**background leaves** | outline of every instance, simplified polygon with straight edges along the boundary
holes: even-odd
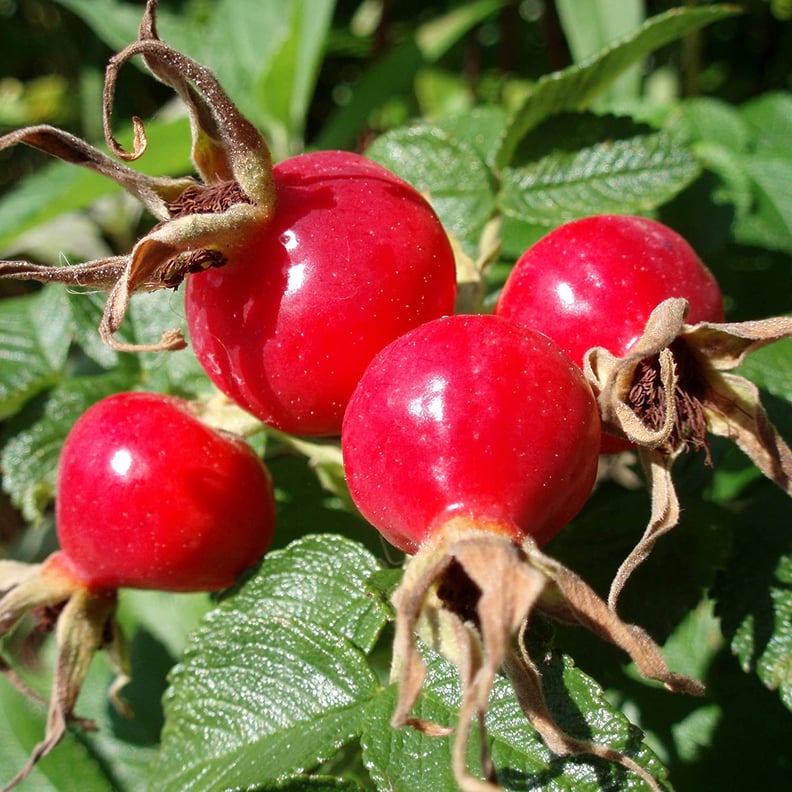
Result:
[[[581,10],[559,0],[557,19],[537,4],[495,1],[391,4],[297,0],[160,0],[160,32],[169,42],[214,69],[235,101],[268,134],[277,160],[304,148],[339,146],[364,150],[426,193],[479,279],[479,309],[488,310],[515,259],[531,242],[568,218],[604,211],[650,214],[688,237],[723,285],[730,319],[792,312],[790,168],[792,32],[773,17],[776,5],[751,0],[739,16],[733,6],[655,4],[659,15],[627,24],[642,4],[595,0]],[[135,677],[125,692],[137,713],[133,721],[122,720],[105,701],[110,669],[98,658],[77,709],[100,723],[96,735],[74,730],[30,778],[30,788],[104,790],[245,788],[272,791],[451,790],[449,740],[388,727],[396,690],[388,683],[392,632],[388,593],[398,581],[400,559],[357,514],[345,496],[336,440],[311,445],[272,434],[251,439],[268,460],[277,488],[280,549],[234,590],[217,599],[123,591],[120,617],[132,642]],[[694,701],[645,684],[617,650],[581,631],[535,623],[530,635],[544,660],[547,702],[568,730],[629,751],[662,782],[684,791],[721,787],[782,788],[788,777],[792,658],[789,505],[730,444],[713,442],[714,469],[688,454],[674,467],[683,506],[683,524],[662,541],[625,590],[622,613],[661,641],[670,666],[707,682],[708,696]],[[151,389],[205,399],[213,390],[189,349],[168,355],[121,355],[101,345],[95,333],[104,297],[0,281],[0,552],[33,561],[53,548],[52,499],[59,446],[77,415],[92,402],[119,389]],[[59,122],[96,140],[102,69],[109,54],[134,39],[142,6],[116,0],[19,0],[19,12],[3,18],[0,124]],[[111,184],[82,169],[43,162],[34,151],[0,152],[0,255],[50,262],[125,251],[152,222]],[[640,472],[629,456],[604,464],[600,484],[582,514],[547,548],[603,593],[618,563],[643,530],[648,504]],[[526,725],[505,682],[499,679],[487,719],[492,751],[506,789],[641,789],[640,781],[618,767],[586,758],[555,759]],[[190,173],[188,122],[164,88],[130,64],[123,72],[114,125],[123,141],[133,112],[145,116],[150,149],[135,166],[162,176]],[[792,343],[786,341],[755,352],[741,370],[760,386],[769,415],[787,439],[792,438]],[[44,714],[0,679],[0,778],[10,778],[44,728]],[[128,340],[150,339],[184,321],[181,293],[137,295],[124,328]],[[418,712],[453,725],[458,691],[451,666],[429,653],[429,681]],[[52,676],[46,639],[40,665],[23,672],[44,693]],[[3,650],[16,659],[30,656],[27,626]]]

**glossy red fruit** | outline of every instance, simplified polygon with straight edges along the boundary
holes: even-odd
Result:
[[[623,356],[641,335],[651,312],[663,301],[672,297],[686,298],[690,306],[688,323],[724,321],[722,293],[714,277],[684,238],[670,228],[654,220],[635,216],[597,215],[569,222],[553,230],[525,252],[513,268],[496,305],[495,313],[541,331],[553,338],[576,363],[581,364],[586,350],[596,346],[604,347],[616,356]],[[602,433],[602,453],[611,453],[632,448],[628,441]]]
[[[569,222],[553,230],[525,252],[516,263],[498,300],[495,313],[541,331],[553,338],[577,363],[581,363],[585,352],[592,347],[601,345],[617,356],[623,356],[641,335],[651,312],[664,300],[673,297],[686,298],[690,305],[688,323],[723,321],[724,313],[721,291],[714,277],[687,242],[674,230],[654,220],[634,216],[598,215]]]
[[[57,532],[62,551],[57,560],[91,591],[125,587],[171,591],[211,591],[230,586],[241,571],[257,562],[269,548],[274,530],[274,500],[269,472],[247,443],[240,438],[214,430],[201,422],[183,400],[155,393],[122,393],[107,398],[90,407],[75,424],[64,443],[59,464],[56,503]]]
[[[578,367],[548,337],[500,317],[459,315],[431,321],[391,343],[376,356],[356,388],[345,417],[341,441],[350,493],[364,516],[395,546],[412,554],[454,517],[468,518],[485,529],[519,538],[529,534],[541,544],[551,539],[579,510],[591,491],[597,467],[600,427],[594,398]]]
[[[376,163],[349,152],[324,151],[296,156],[275,166],[277,208],[273,222],[222,267],[188,277],[186,307],[190,338],[199,360],[214,383],[233,400],[266,423],[287,432],[306,435],[338,435],[348,398],[373,355],[389,342],[422,322],[453,312],[456,292],[454,257],[447,237],[432,208],[412,187]]]

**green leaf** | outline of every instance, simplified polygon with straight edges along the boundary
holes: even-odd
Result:
[[[788,252],[792,250],[792,213],[789,208],[791,193],[789,183],[792,178],[792,159],[789,155],[787,142],[792,134],[792,94],[777,92],[767,94],[736,108],[722,101],[702,98],[685,102],[668,127],[693,142],[695,151],[703,164],[722,179],[724,188],[715,198],[722,202],[725,196],[735,207],[734,237],[739,243]]]
[[[96,759],[85,745],[72,733],[68,733],[54,751],[39,762],[26,781],[19,788],[39,792],[118,792],[119,789],[111,775]],[[45,708],[41,706],[34,707],[3,677],[0,682],[0,781],[4,785],[22,768],[34,746],[44,735],[46,720]]]
[[[117,0],[55,0],[61,5],[67,8],[79,17],[113,50],[119,50],[136,39],[142,16],[142,8],[132,3],[117,2]],[[173,24],[171,15],[158,9],[158,22],[166,28]]]
[[[747,152],[751,135],[748,123],[739,110],[732,105],[722,100],[710,97],[698,97],[681,102],[667,124],[668,129],[690,141],[705,141],[709,144],[725,148],[737,154],[743,154]]]
[[[61,287],[53,285],[43,288],[39,293],[0,301],[0,419],[13,414],[32,396],[59,381],[70,345],[70,317],[65,295]]]
[[[32,423],[24,413],[5,430],[6,439],[0,465],[3,477],[3,490],[10,495],[12,502],[29,522],[37,522],[54,497],[57,464],[65,437],[81,414],[91,405],[102,398],[125,388],[127,381],[125,375],[116,373],[101,376],[67,379],[53,389],[45,404],[43,415]]]
[[[226,91],[250,120],[268,130],[273,148],[279,156],[284,156],[297,148],[301,142],[309,103],[312,98],[325,40],[335,5],[334,0],[222,0],[212,4],[183,9],[186,13],[173,14],[162,8],[157,11],[158,33],[165,42],[213,70]],[[135,40],[142,15],[141,6],[110,0],[60,0],[63,4],[79,15],[113,50],[118,50]]]
[[[353,87],[350,101],[338,109],[330,118],[313,142],[313,146],[320,149],[353,147],[361,131],[367,126],[371,113],[382,104],[385,98],[404,93],[409,89],[417,73],[423,65],[435,62],[473,27],[488,17],[502,4],[502,0],[477,0],[453,9],[444,15],[426,22],[416,29],[413,36],[388,50],[383,57],[368,65],[361,77]]]
[[[248,792],[362,792],[362,788],[356,782],[325,776],[299,776],[274,786],[259,786]]]
[[[720,576],[716,590],[718,601],[717,613],[721,620],[724,633],[731,642],[732,651],[736,654],[744,671],[755,673],[767,688],[777,691],[786,707],[792,711],[792,536],[789,531],[790,506],[788,496],[766,483],[762,496],[752,500],[748,507],[751,527],[745,524],[735,537],[735,548],[731,563]]]
[[[128,366],[133,363],[139,366],[139,382],[136,387],[166,392],[188,398],[210,391],[213,387],[198,361],[192,348],[188,347],[179,350],[131,356],[123,353],[119,355],[120,363]],[[178,327],[186,333],[186,325],[184,303],[184,287],[177,291],[161,290],[150,293],[139,293],[132,298],[124,326],[118,336],[136,342],[145,342],[159,339],[163,330]]]
[[[23,233],[65,213],[84,209],[102,197],[119,194],[122,189],[112,181],[84,168],[66,162],[57,162],[46,166],[25,179],[12,192],[0,197],[0,251],[11,250]],[[145,123],[149,144],[146,154],[130,165],[148,173],[160,176],[182,175],[193,171],[190,155],[189,123],[185,117],[170,121]],[[119,131],[117,136],[126,146],[131,140],[131,134]],[[96,107],[97,116],[101,110]]]
[[[730,552],[733,516],[730,510],[703,500],[700,495],[708,488],[711,471],[700,457],[682,456],[673,470],[683,511],[680,524],[658,541],[649,557],[630,578],[619,601],[619,613],[627,622],[640,624],[661,644],[699,603],[702,591],[710,587]],[[627,489],[607,479],[607,463],[603,462],[603,479],[575,520],[548,544],[548,552],[574,570],[602,596],[606,596],[617,568],[639,540],[649,517],[650,497],[643,484]],[[674,569],[673,587],[668,585],[668,569]],[[620,475],[637,474],[625,470],[623,460]],[[609,461],[617,465],[616,457]]]
[[[250,108],[251,116],[267,129],[271,138],[270,144],[277,154],[296,153],[303,145],[308,108],[313,95],[326,37],[335,5],[334,0],[295,0],[284,9],[284,2],[277,0],[268,4],[266,18],[261,18],[261,28],[251,23],[250,16],[234,12],[235,28],[230,34],[235,42],[249,41],[249,65],[258,67],[261,71],[256,77],[252,99],[257,99],[258,109]],[[262,44],[261,30],[269,30],[266,40],[278,42],[279,46],[262,68],[261,48]],[[264,4],[259,1],[250,4],[250,9],[262,14]],[[281,29],[284,23],[288,25],[279,38],[271,33]],[[243,95],[244,87],[240,85],[239,97]],[[245,106],[240,98],[240,105],[244,112]]]
[[[506,111],[498,106],[486,105],[472,108],[462,113],[438,120],[436,126],[449,134],[453,139],[462,140],[475,149],[481,159],[490,169],[494,169],[496,156],[500,138],[505,130],[507,119]]]
[[[565,759],[552,755],[519,708],[509,682],[500,676],[495,683],[486,719],[490,748],[501,786],[506,790],[542,789],[554,792],[611,789],[644,791],[644,782],[618,765],[583,756]],[[375,699],[369,708],[368,727],[362,738],[365,761],[380,790],[397,789],[424,789],[427,777],[432,779],[432,792],[458,792],[450,769],[451,737],[429,737],[410,727],[393,730],[388,723],[396,702],[396,688],[391,686]],[[617,710],[608,704],[601,689],[570,662],[555,654],[542,663],[545,694],[551,711],[559,724],[574,736],[603,743],[628,754],[660,780],[666,775],[663,766],[641,740],[640,732]],[[453,725],[459,698],[458,672],[451,664],[427,649],[428,671],[424,691],[414,710],[415,715],[443,725]],[[476,733],[471,735],[468,762],[470,773],[480,772],[478,761],[478,738]]]
[[[783,399],[792,405],[792,339],[783,339],[766,346],[752,353],[740,366],[739,373],[778,398]]]
[[[766,248],[792,252],[792,159],[784,152],[756,153],[745,161],[745,169],[754,186],[756,204],[754,212],[748,216],[739,218],[735,230],[735,239],[744,244],[751,244]]]
[[[387,618],[383,605],[365,593],[365,580],[379,568],[378,562],[360,545],[335,535],[305,537],[267,556],[258,573],[207,615],[173,674],[165,703],[166,719],[160,753],[151,773],[158,790],[209,790],[273,782],[283,775],[306,770],[334,753],[363,729],[368,701],[375,695],[380,685],[366,658]]]
[[[653,209],[669,200],[695,179],[699,172],[698,164],[690,152],[666,132],[637,135],[628,139],[606,140],[574,152],[556,151],[527,166],[503,169],[499,205],[505,217],[523,223],[552,227],[576,218],[599,213],[640,213]]]
[[[740,106],[740,114],[745,123],[750,127],[759,150],[780,152],[785,154],[789,153],[789,140],[792,133],[792,93],[776,91],[766,93]]]
[[[494,184],[491,172],[478,153],[466,140],[437,127],[421,125],[387,133],[377,138],[365,154],[395,172],[420,191],[426,193],[446,229],[460,239],[470,254],[475,254],[483,228],[494,211]]]
[[[513,116],[507,132],[502,141],[497,160],[501,167],[510,164],[521,139],[544,119],[559,112],[584,109],[619,75],[650,52],[716,21],[738,13],[739,9],[735,6],[714,5],[706,7],[673,9],[648,20],[634,34],[607,48],[583,63],[546,75],[539,79],[522,105]]]
[[[574,59],[578,63],[615,41],[631,33],[640,26],[644,19],[644,3],[639,0],[590,0],[586,3],[581,3],[574,0],[557,0],[556,5],[561,24]],[[641,81],[641,68],[637,64],[611,85],[608,91],[609,99],[635,99],[639,96]]]

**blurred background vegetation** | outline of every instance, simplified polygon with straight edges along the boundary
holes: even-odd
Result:
[[[258,0],[160,0],[160,32],[167,41],[213,69],[234,100],[268,135],[276,160],[309,148],[365,149],[378,135],[418,120],[436,125],[479,107],[518,108],[537,79],[585,59],[638,27],[644,19],[683,5],[701,8],[714,3],[661,0],[294,0],[279,7],[310,7],[314,26],[300,55],[272,49],[282,30]],[[648,688],[626,675],[619,659],[593,639],[564,635],[564,644],[631,720],[645,728],[680,789],[777,788],[789,777],[790,605],[789,502],[738,455],[717,444],[718,474],[693,457],[681,459],[678,468],[686,521],[639,572],[626,612],[664,639],[671,664],[706,678],[712,696],[701,707]],[[607,88],[591,109],[680,133],[700,168],[680,192],[651,212],[685,235],[720,278],[731,320],[792,311],[792,96],[792,0],[745,0],[739,13],[654,51]],[[207,382],[185,356],[162,361],[121,359],[95,342],[97,300],[70,295],[51,299],[79,332],[71,349],[55,361],[37,349],[19,353],[24,376],[0,389],[3,493],[0,497],[0,547],[25,561],[39,556],[54,540],[48,515],[58,445],[81,408],[108,388],[146,387],[195,396]],[[101,145],[101,95],[107,58],[135,38],[143,2],[107,0],[0,0],[0,134],[27,124],[53,123]],[[0,257],[27,257],[46,263],[126,252],[151,220],[124,195],[35,151],[22,146],[0,152]],[[550,549],[600,589],[645,517],[646,493],[609,483],[598,490],[586,512]],[[122,139],[133,113],[145,119],[152,143],[140,166],[157,175],[189,172],[189,129],[172,92],[130,64],[122,73],[113,118]],[[350,514],[329,500],[302,458],[275,460],[285,541],[303,531],[365,532]],[[762,388],[766,406],[786,438],[792,437],[791,343],[787,340],[757,354],[745,370]],[[149,750],[156,744],[162,717],[149,695],[162,692],[166,672],[183,647],[176,635],[194,626],[194,614],[165,617],[160,603],[145,614],[146,595],[132,595],[128,610],[169,648],[147,679],[152,723]],[[24,314],[21,306],[0,315],[0,365],[18,351],[4,329]],[[561,137],[574,143],[574,129],[553,137],[550,123],[533,138],[542,154]],[[38,285],[0,280],[0,296],[38,293]],[[103,741],[113,730],[105,723],[94,744],[103,768],[114,755]],[[514,243],[494,269],[490,290],[515,259]],[[46,324],[32,308],[17,335]],[[169,294],[156,321],[178,312],[177,297]],[[134,789],[138,774],[126,785],[116,767],[113,788]],[[90,690],[97,709],[104,696],[103,682]],[[467,211],[462,199],[452,207],[452,221]],[[16,725],[27,711],[19,704],[11,712]],[[9,740],[8,756],[7,767],[18,765]]]
[[[357,128],[349,127],[335,134],[346,143],[362,145],[368,137],[416,116],[429,117],[481,101],[501,99],[517,86],[578,60],[640,23],[642,16],[650,16],[684,4],[663,0],[624,3],[610,30],[586,30],[585,19],[573,21],[592,2],[576,0],[506,0],[497,11],[478,23],[436,60],[433,55],[407,69],[394,69],[391,83]],[[97,32],[79,15],[85,5],[64,0],[0,0],[0,132],[33,123],[53,123],[94,141],[101,137],[99,107],[104,66],[114,50],[109,40],[115,34],[118,44],[129,39],[124,35],[136,18],[122,13]],[[740,4],[745,13],[688,38],[683,47],[671,46],[650,56],[638,77],[650,77],[642,91],[655,101],[698,95],[714,96],[738,104],[763,93],[792,88],[792,2],[788,0],[748,0]],[[354,98],[370,66],[404,47],[421,25],[471,4],[462,0],[426,2],[419,0],[338,0],[314,92],[308,110],[303,139],[291,142],[291,148],[326,144],[328,125]],[[117,117],[148,116],[172,97],[170,91],[141,73],[125,75],[124,90],[118,96]],[[41,160],[33,152],[0,151],[0,191],[6,190]],[[212,0],[160,0],[161,11],[176,14],[189,26],[211,18],[215,4]],[[627,83],[624,95],[639,96]],[[406,56],[393,65],[405,66]],[[705,5],[694,0],[684,5]],[[233,52],[234,41],[225,42]]]

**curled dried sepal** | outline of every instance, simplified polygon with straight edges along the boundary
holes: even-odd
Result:
[[[45,736],[33,749],[25,765],[2,790],[7,792],[27,777],[37,762],[58,745],[70,724],[76,724],[87,730],[95,729],[93,722],[74,715],[74,707],[94,654],[100,649],[106,649],[117,677],[111,689],[111,699],[123,715],[130,713],[117,694],[119,689],[128,679],[128,659],[123,637],[115,618],[117,595],[115,591],[90,592],[70,574],[59,551],[40,564],[28,565],[7,561],[0,562],[0,591],[4,592],[0,600],[0,639],[10,632],[25,614],[50,610],[56,613],[56,643],[55,676],[49,701]],[[0,656],[0,670],[21,692],[37,701],[41,698],[25,684],[5,659]]]
[[[619,359],[603,348],[593,348],[586,353],[583,370],[596,395],[606,431],[626,438],[636,445],[651,491],[651,515],[643,536],[616,573],[609,595],[609,605],[615,607],[622,589],[634,570],[648,557],[655,542],[678,523],[679,506],[670,472],[674,459],[687,448],[704,449],[708,456],[707,433],[732,439],[766,476],[792,496],[792,451],[766,417],[756,386],[743,377],[730,373],[754,350],[792,335],[792,316],[736,323],[713,323],[685,324],[687,301],[669,298],[654,310],[643,334],[625,357]]]
[[[669,689],[697,695],[704,691],[700,683],[669,671],[655,642],[641,629],[625,623],[575,574],[538,550],[530,539],[520,547],[495,527],[483,528],[458,518],[444,526],[436,541],[420,550],[408,563],[403,579],[393,597],[397,616],[392,675],[399,685],[399,696],[392,726],[410,725],[434,736],[451,733],[449,728],[410,716],[422,688],[426,670],[416,642],[416,635],[456,665],[461,677],[462,698],[453,748],[453,772],[462,792],[493,792],[500,789],[487,748],[484,718],[496,674],[502,667],[509,674],[523,712],[551,750],[561,755],[588,753],[617,762],[640,775],[654,789],[661,789],[649,773],[624,753],[597,744],[570,738],[552,719],[542,693],[540,672],[522,649],[522,633],[532,612],[541,612],[557,619],[579,623],[625,650],[645,677],[662,682]],[[480,725],[483,780],[468,773],[466,759],[469,737],[474,717]]]
[[[130,58],[141,55],[152,74],[175,90],[188,106],[193,138],[192,157],[202,182],[189,178],[174,179],[149,177],[117,161],[69,133],[44,125],[22,129],[0,137],[0,149],[23,143],[112,179],[141,201],[160,223],[125,255],[75,265],[47,267],[16,261],[0,261],[0,277],[27,278],[110,292],[98,332],[107,344],[121,351],[153,351],[182,348],[186,342],[178,329],[166,330],[159,341],[151,344],[126,344],[114,338],[135,292],[177,287],[189,273],[225,264],[236,249],[244,245],[252,233],[266,225],[275,210],[275,196],[271,156],[266,141],[230,100],[211,71],[159,40],[155,25],[156,0],[148,0],[138,39],[111,59],[106,70],[103,115],[106,140],[112,152],[124,160],[135,160],[146,148],[145,130],[140,119],[133,119],[134,139],[132,152],[126,152],[113,136],[110,120],[118,71]]]

